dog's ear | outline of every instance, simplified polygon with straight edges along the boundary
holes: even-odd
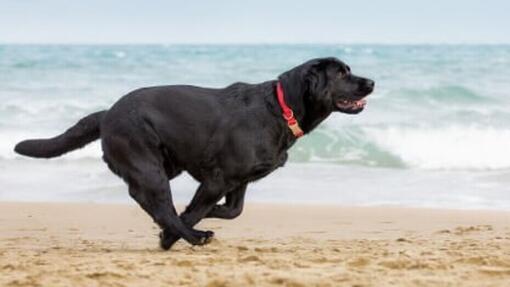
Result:
[[[310,61],[309,66],[304,77],[306,83],[308,94],[307,92],[310,101],[324,101],[331,96],[328,90],[329,74],[329,69],[337,60],[334,58],[324,58]]]

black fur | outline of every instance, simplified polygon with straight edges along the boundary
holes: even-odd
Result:
[[[108,110],[95,113],[84,118],[63,134],[51,139],[30,140],[21,142],[15,147],[15,151],[27,156],[48,158],[58,156],[83,146],[100,137],[104,160],[113,172],[123,178],[128,185],[130,194],[161,228],[161,248],[168,249],[181,237],[193,245],[207,243],[214,234],[210,231],[200,231],[192,228],[202,219],[208,217],[231,219],[237,217],[242,211],[247,184],[267,175],[286,162],[288,149],[297,141],[287,126],[277,101],[275,88],[277,81],[273,80],[258,84],[237,83],[221,89],[215,89],[190,86],[164,86],[145,88],[134,91],[123,97]],[[311,131],[334,111],[349,113],[359,113],[364,107],[352,104],[373,92],[374,81],[352,75],[347,65],[335,58],[324,58],[311,60],[280,75],[279,79],[284,89],[286,102],[292,109],[305,134]],[[185,170],[201,184],[184,212],[178,215],[172,201],[169,181]],[[225,204],[217,205],[222,197],[226,198]]]

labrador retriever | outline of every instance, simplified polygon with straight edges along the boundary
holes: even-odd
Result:
[[[246,190],[249,183],[262,178],[286,163],[289,150],[300,136],[308,134],[335,111],[355,115],[364,109],[366,102],[364,98],[374,90],[374,81],[352,74],[350,67],[338,59],[331,57],[310,60],[280,75],[277,80],[272,80],[257,84],[235,83],[224,88],[217,89],[183,85],[161,86],[138,89],[122,97],[110,109],[93,113],[85,117],[61,135],[48,139],[37,139],[22,141],[16,145],[15,150],[19,154],[39,158],[52,158],[82,147],[100,138],[104,160],[110,169],[127,183],[130,195],[152,218],[162,230],[160,234],[160,246],[167,251],[180,237],[194,245],[201,245],[210,241],[214,233],[210,231],[201,231],[193,228],[203,217],[233,219],[241,214]],[[169,181],[179,175],[182,171],[186,171],[201,184],[183,213],[178,214],[173,204]],[[225,204],[217,204],[224,196]]]

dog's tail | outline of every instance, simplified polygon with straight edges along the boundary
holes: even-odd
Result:
[[[60,135],[49,139],[34,139],[22,141],[15,146],[14,151],[22,155],[38,158],[50,158],[59,156],[63,154],[82,147],[96,140],[100,137],[100,122],[107,111],[100,111],[91,114],[83,118],[76,124]]]

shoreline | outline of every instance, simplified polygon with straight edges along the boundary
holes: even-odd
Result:
[[[426,286],[505,286],[510,279],[510,212],[481,210],[460,210],[380,206],[374,207],[355,207],[313,204],[248,204],[240,218],[233,220],[206,219],[197,228],[214,230],[216,238],[208,245],[194,248],[181,240],[169,251],[165,252],[158,248],[158,229],[137,205],[128,204],[0,202],[0,254],[1,286],[111,286],[137,286],[150,284],[156,286],[234,286],[245,285],[268,286],[335,286],[339,284],[365,286],[413,285]]]

